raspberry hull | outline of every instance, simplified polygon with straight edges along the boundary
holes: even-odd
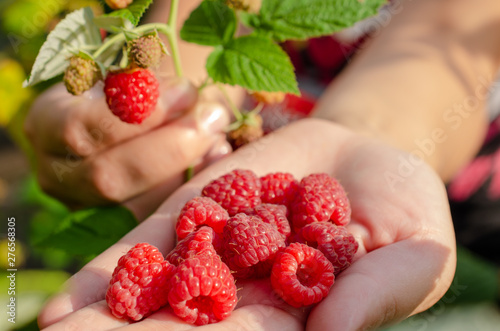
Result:
[[[292,242],[278,258],[273,266],[271,277],[271,281],[274,291],[286,302],[292,306],[297,308],[314,304],[319,302],[328,294],[330,289],[334,282],[333,266],[320,251],[306,245]]]

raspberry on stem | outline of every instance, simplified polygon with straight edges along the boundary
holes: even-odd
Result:
[[[106,97],[106,101],[110,110],[124,122],[139,124],[150,115],[155,108],[159,97],[159,83],[154,74],[149,69],[133,69],[127,70],[113,71],[109,72],[105,80],[104,90]]]
[[[262,0],[225,0],[226,4],[233,9],[246,11],[252,13],[258,13],[260,9],[262,4]]]
[[[335,279],[333,266],[328,260],[319,250],[300,243],[293,243],[280,253],[273,266],[271,277],[271,283],[274,290],[284,301],[294,307],[299,307],[308,306],[320,302],[323,298],[327,296]]]
[[[161,41],[159,37],[155,34],[149,34],[133,40],[128,43],[129,62],[135,65],[142,68],[147,68],[151,67],[155,68],[160,65],[161,59],[164,53],[164,49]]]
[[[251,93],[252,97],[258,102],[261,102],[265,104],[277,104],[281,103],[285,100],[286,94],[283,92],[274,92],[259,91]]]
[[[242,115],[243,119],[233,124],[237,124],[236,128],[235,128],[227,133],[227,137],[233,149],[233,151],[262,137],[264,134],[262,127],[263,122],[262,117],[258,114],[248,113]]]
[[[98,81],[102,79],[102,75],[100,70],[96,63],[91,59],[84,58],[80,56],[76,55],[70,58],[70,62],[68,67],[65,71],[63,80],[67,90],[74,95],[80,95],[94,86]]]
[[[106,4],[112,9],[114,10],[127,8],[134,0],[105,0]]]

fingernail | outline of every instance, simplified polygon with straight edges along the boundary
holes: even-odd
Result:
[[[197,118],[198,126],[200,129],[204,130],[209,133],[217,133],[222,131],[229,123],[229,118],[228,114],[226,110],[222,105],[215,103],[203,103],[198,105],[195,113]]]
[[[183,78],[178,78],[176,79],[172,79],[168,81],[163,82],[161,89],[162,92],[160,98],[162,103],[167,107],[176,103],[180,98],[184,98],[187,93],[195,93],[195,90],[191,83],[187,79]]]
[[[231,153],[232,151],[231,145],[226,141],[226,138],[224,134],[217,142],[216,142],[212,148],[207,154],[205,157],[207,164],[208,165],[212,164],[218,161],[223,158],[227,155]]]
[[[98,99],[104,97],[104,93],[103,89],[104,87],[104,83],[101,81],[98,82],[98,83],[89,90],[83,93],[83,97],[84,97],[88,99]]]

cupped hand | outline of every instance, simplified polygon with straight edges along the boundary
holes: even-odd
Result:
[[[146,209],[157,208],[162,201],[158,199],[166,196],[182,184],[185,169],[206,158],[230,151],[221,130],[228,124],[229,118],[223,107],[215,103],[197,102],[198,94],[194,86],[185,79],[161,83],[161,93],[156,110],[140,125],[126,124],[115,117],[107,107],[101,84],[81,96],[71,96],[61,83],[42,94],[34,104],[27,117],[25,127],[37,157],[37,169],[40,185],[45,191],[73,207],[100,205],[112,202],[129,202],[129,207],[139,214],[147,214]]]
[[[150,242],[166,254],[175,244],[174,224],[178,213],[185,202],[200,192],[202,187],[211,180],[235,168],[250,168],[259,175],[280,171],[290,172],[299,179],[311,173],[326,172],[338,178],[348,193],[352,207],[352,222],[347,226],[361,244],[354,263],[337,277],[329,295],[312,309],[291,309],[273,294],[268,280],[237,282],[243,289],[237,293],[240,299],[237,308],[229,318],[216,324],[199,327],[200,330],[365,330],[396,322],[429,307],[443,295],[451,282],[455,266],[455,246],[453,229],[444,187],[437,175],[419,160],[408,154],[353,133],[329,122],[315,119],[307,119],[295,123],[243,148],[205,169],[177,191],[150,217],[120,241],[89,263],[69,281],[66,292],[55,297],[49,302],[39,317],[39,324],[51,330],[79,329],[86,330],[189,330],[194,327],[186,324],[172,314],[168,306],[140,322],[131,324],[112,316],[103,299],[110,277],[119,257],[138,242]]]

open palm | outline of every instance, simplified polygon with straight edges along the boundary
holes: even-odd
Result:
[[[455,246],[453,229],[444,187],[432,170],[405,153],[367,139],[326,121],[310,119],[297,122],[246,147],[206,169],[178,190],[149,218],[120,241],[88,264],[68,282],[68,290],[51,300],[40,316],[40,325],[51,330],[108,330],[112,329],[139,330],[188,330],[195,327],[180,321],[168,307],[133,325],[112,316],[103,299],[110,277],[119,257],[138,242],[148,242],[166,253],[176,244],[174,226],[177,215],[184,203],[194,196],[199,195],[202,187],[211,180],[235,168],[251,169],[259,175],[275,172],[290,172],[299,179],[311,173],[325,172],[335,176],[347,190],[352,206],[352,220],[348,227],[360,244],[355,262],[337,278],[328,297],[310,310],[294,309],[286,305],[273,294],[268,280],[238,282],[240,302],[231,317],[217,324],[198,327],[202,330],[353,330],[368,329],[400,320],[429,307],[443,295],[451,282],[455,266]],[[402,173],[401,165],[411,158],[413,166]]]

